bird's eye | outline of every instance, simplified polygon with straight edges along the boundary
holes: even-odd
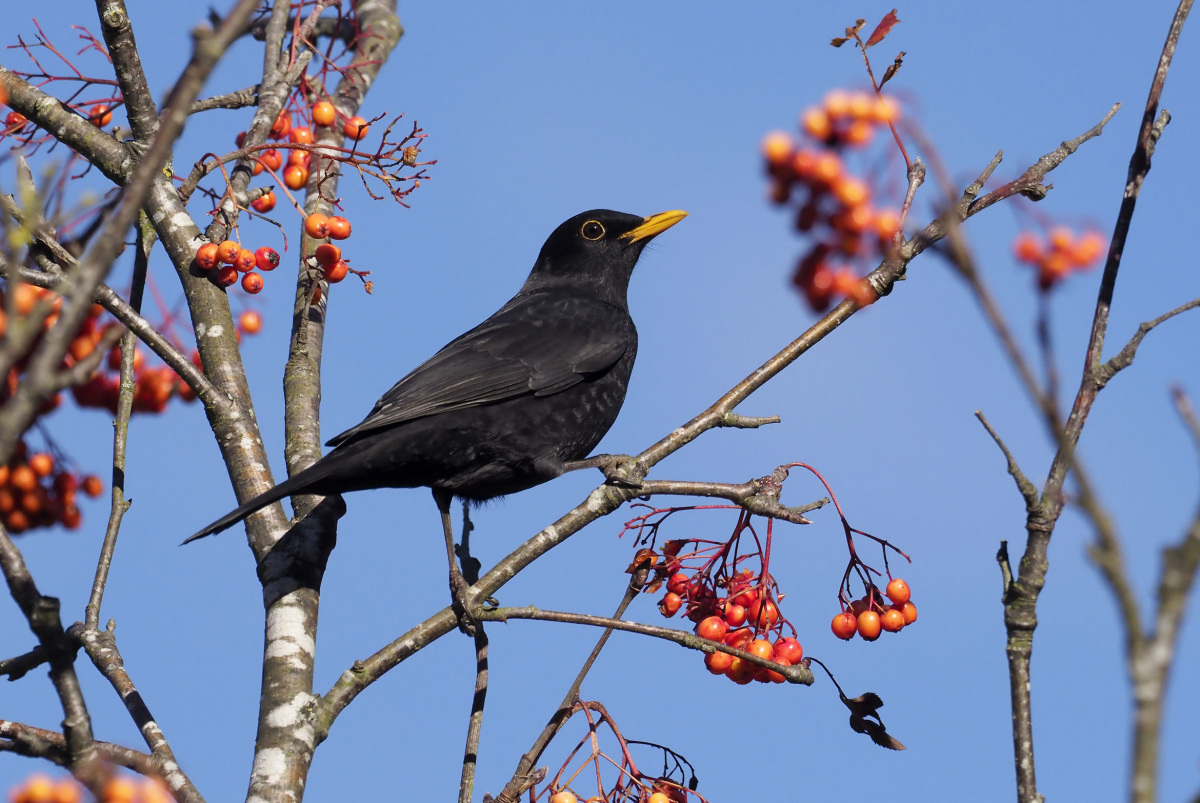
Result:
[[[605,230],[602,224],[594,220],[589,220],[582,226],[581,233],[584,238],[591,241],[597,240],[604,236]]]

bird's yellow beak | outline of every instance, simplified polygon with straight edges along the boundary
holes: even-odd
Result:
[[[683,210],[671,210],[646,217],[641,224],[632,230],[620,235],[620,239],[624,239],[635,242],[652,237],[671,227],[689,214]]]

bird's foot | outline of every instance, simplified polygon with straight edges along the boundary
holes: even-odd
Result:
[[[564,470],[569,471],[588,468],[596,468],[602,471],[608,483],[620,487],[636,489],[642,486],[642,481],[648,471],[648,466],[629,455],[618,455],[603,454],[593,456],[583,460],[571,461],[564,464]]]
[[[479,620],[471,613],[468,603],[468,593],[470,586],[466,581],[456,565],[452,565],[449,575],[449,583],[451,595],[451,606],[457,618],[458,628],[463,634],[474,637]]]

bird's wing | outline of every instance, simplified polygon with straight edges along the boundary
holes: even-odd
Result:
[[[377,403],[364,421],[327,442],[334,447],[362,433],[430,415],[496,402],[523,395],[551,395],[608,370],[631,348],[636,348],[636,333],[626,311],[603,301],[542,295],[529,298],[518,297],[478,327],[457,338],[393,386]]]

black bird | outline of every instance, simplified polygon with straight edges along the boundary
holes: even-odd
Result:
[[[249,501],[188,538],[184,543],[224,530],[269,504],[297,493],[326,495],[386,487],[432,487],[447,525],[450,496],[482,501],[527,489],[575,468],[605,466],[604,456],[583,460],[613,424],[624,400],[637,349],[637,333],[628,311],[627,290],[633,268],[648,241],[686,216],[684,211],[668,211],[645,218],[607,210],[593,210],[568,219],[548,237],[522,289],[489,319],[454,340],[394,385],[378,402],[364,421],[327,442],[334,449],[308,468]]]

